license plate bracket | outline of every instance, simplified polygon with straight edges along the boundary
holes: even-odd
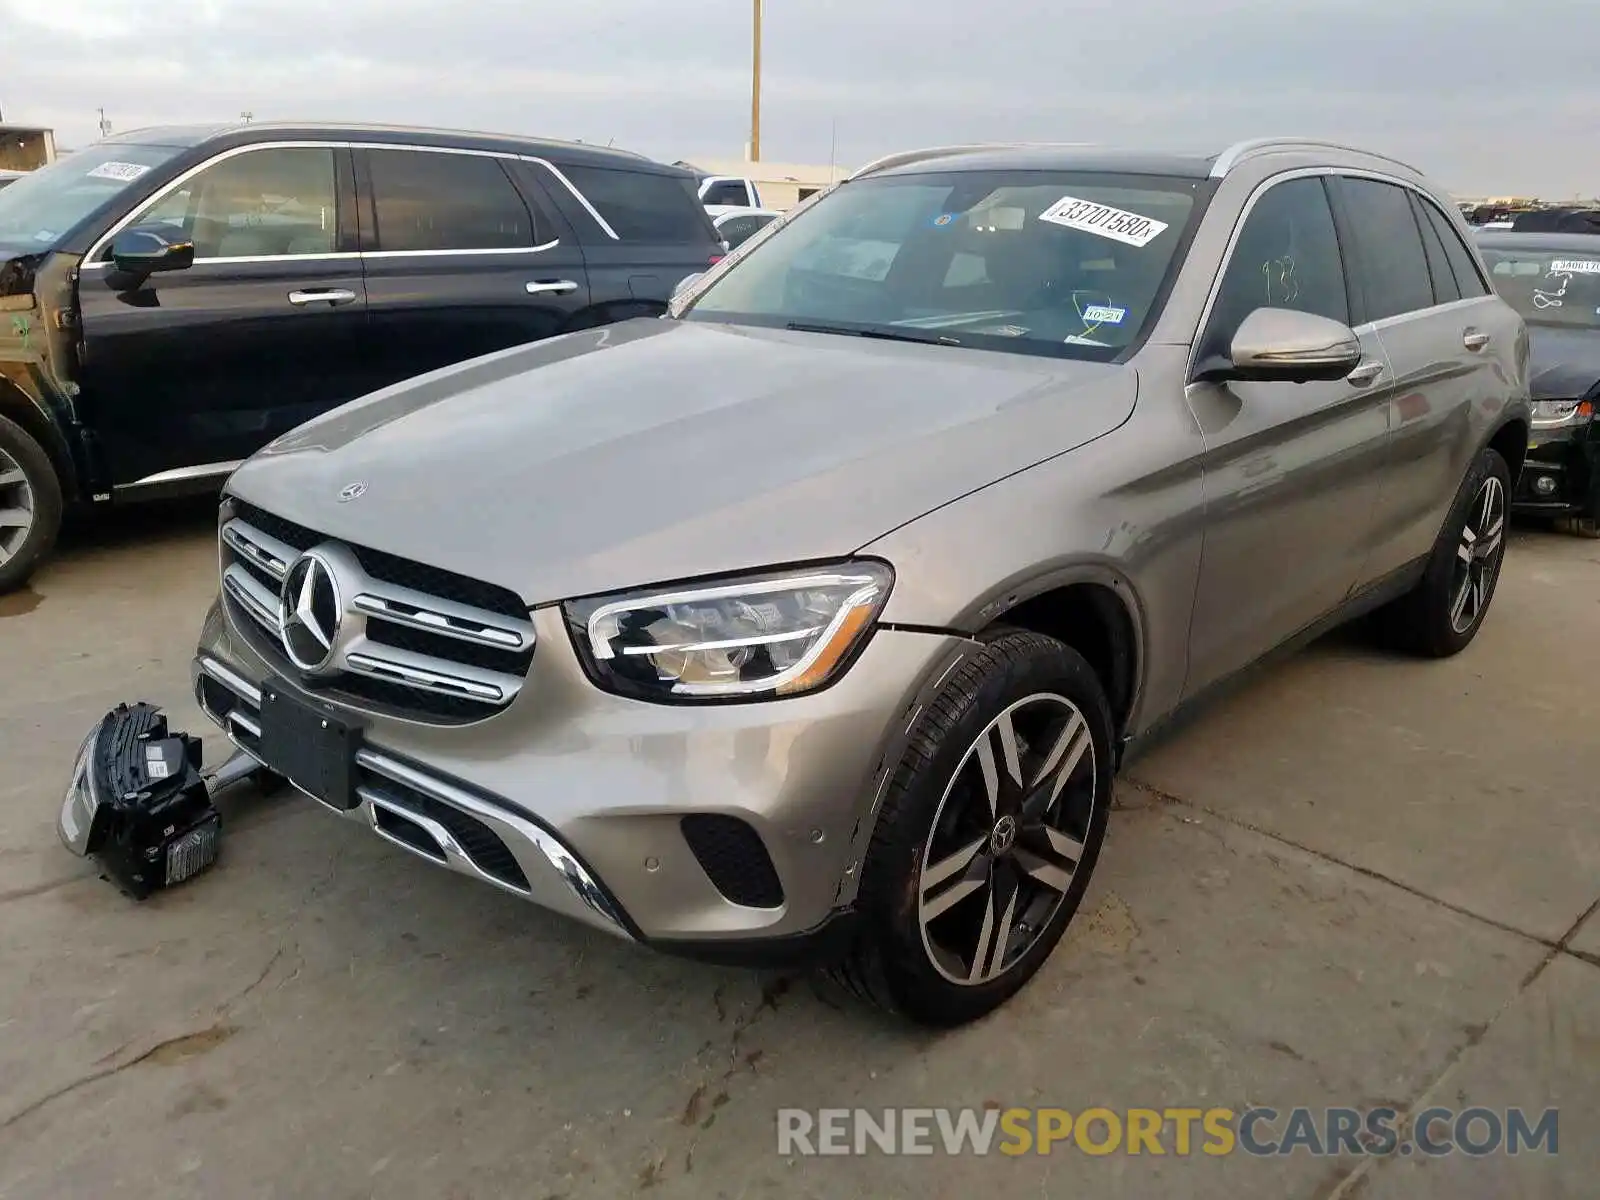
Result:
[[[270,683],[262,688],[260,711],[261,736],[259,742],[261,756],[266,765],[321,802],[346,812],[359,804],[355,793],[354,762],[362,731],[325,710],[294,697]]]

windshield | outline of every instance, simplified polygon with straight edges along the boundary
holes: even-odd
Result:
[[[1193,179],[1036,171],[983,171],[870,178],[847,184],[776,231],[704,292],[685,313],[687,319],[809,328],[1068,357],[1108,359],[1137,339],[1156,313],[1174,254],[1197,211],[1201,182]]]
[[[1548,245],[1537,248],[1480,247],[1491,273],[1495,290],[1524,317],[1528,324],[1600,330],[1600,245],[1590,247],[1580,243],[1577,249]]]
[[[39,251],[51,248],[67,232],[151,170],[182,152],[172,147],[117,143],[94,146],[71,154],[46,167],[27,174],[0,191],[0,244],[14,250]]]

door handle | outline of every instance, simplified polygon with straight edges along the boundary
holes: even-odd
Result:
[[[291,304],[300,307],[320,303],[336,306],[354,301],[357,293],[347,289],[317,289],[315,290],[299,290],[288,293],[288,299]]]
[[[575,282],[570,280],[547,280],[529,282],[525,284],[525,291],[531,295],[550,294],[559,295],[566,294],[576,291],[579,285]]]
[[[1384,370],[1384,365],[1381,361],[1370,360],[1359,365],[1346,376],[1348,382],[1357,387],[1366,387],[1375,381]]]
[[[1489,334],[1468,329],[1463,336],[1463,343],[1466,349],[1474,352],[1479,351],[1488,345],[1491,339]]]

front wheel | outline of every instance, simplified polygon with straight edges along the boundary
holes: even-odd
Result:
[[[48,455],[22,427],[0,415],[0,595],[22,586],[52,549],[61,523],[63,502],[60,484]]]
[[[1415,588],[1379,614],[1391,639],[1399,648],[1426,657],[1447,657],[1463,651],[1480,629],[1494,594],[1504,557],[1510,476],[1506,461],[1494,449],[1485,449],[1473,464],[1459,490],[1421,580]]]
[[[996,1009],[1028,981],[1051,953],[1080,903],[1105,837],[1112,781],[1112,721],[1103,687],[1088,663],[1073,649],[1054,639],[1023,630],[998,633],[959,668],[921,717],[881,807],[857,897],[862,926],[855,951],[834,973],[836,979],[865,999],[924,1024],[952,1027]]]

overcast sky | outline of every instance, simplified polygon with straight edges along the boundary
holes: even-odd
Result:
[[[836,121],[838,162],[855,166],[876,154],[922,144],[986,139],[1138,142],[1158,147],[1215,149],[1240,136],[1292,133],[1349,139],[1415,162],[1456,193],[1600,194],[1600,2],[1579,0],[766,0],[762,150],[766,160],[827,164]],[[312,118],[458,126],[614,143],[664,159],[740,156],[748,136],[751,0],[113,0],[0,0],[0,110],[8,122],[52,125],[66,147],[92,141],[102,104],[117,131],[155,123],[230,120],[249,109],[259,119]]]

